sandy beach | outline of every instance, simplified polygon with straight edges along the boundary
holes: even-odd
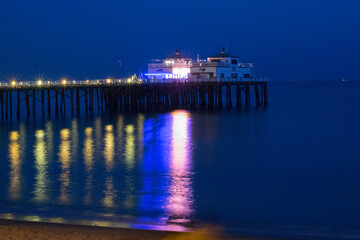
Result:
[[[67,239],[86,240],[113,240],[117,239],[138,240],[142,239],[153,240],[178,240],[182,239],[195,240],[203,240],[207,239],[212,240],[218,240],[222,239],[233,240],[237,239],[245,240],[248,238],[239,238],[227,236],[220,234],[208,234],[208,228],[198,230],[190,233],[172,232],[161,231],[143,230],[127,229],[103,227],[98,227],[74,225],[51,223],[28,222],[8,220],[0,220],[0,240],[16,240],[14,239],[39,240],[43,239],[50,240],[63,240]]]

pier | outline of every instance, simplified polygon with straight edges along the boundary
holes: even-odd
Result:
[[[134,83],[122,80],[107,79],[103,80],[71,81],[64,80],[58,81],[13,82],[0,84],[0,99],[1,119],[10,119],[15,116],[19,117],[23,115],[28,116],[36,116],[37,114],[50,117],[53,115],[65,114],[69,110],[73,114],[100,112],[146,112],[184,108],[215,109],[230,108],[235,105],[237,108],[246,107],[250,107],[252,101],[257,106],[265,106],[268,104],[267,85],[267,80],[257,79],[253,79],[250,81],[219,81],[197,82],[193,81],[187,82],[168,82],[164,83],[156,82],[138,82]]]

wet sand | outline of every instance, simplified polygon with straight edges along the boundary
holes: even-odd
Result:
[[[193,240],[222,240],[224,239],[231,240],[239,239],[243,240],[251,238],[239,238],[227,236],[220,234],[208,234],[209,230],[214,233],[214,229],[210,229],[209,228],[196,231],[189,233],[171,232],[146,230],[124,229],[116,228],[73,225],[50,223],[27,222],[8,220],[0,220],[0,240],[13,240],[17,239],[36,240],[40,240],[44,239],[49,240],[66,240],[70,239],[79,240],[113,240],[117,239],[121,240],[125,239],[130,240],[138,240],[142,239],[153,240],[178,240],[182,239]]]

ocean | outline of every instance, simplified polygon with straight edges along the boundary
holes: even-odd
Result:
[[[198,110],[179,109],[167,112],[153,113],[131,113],[112,115],[97,113],[86,115],[60,117],[12,120],[0,120],[0,218],[10,219],[159,230],[188,231],[195,227],[220,226],[226,233],[242,236],[254,236],[321,239],[360,239],[360,82],[268,82],[269,105],[265,107],[252,106],[248,109]]]

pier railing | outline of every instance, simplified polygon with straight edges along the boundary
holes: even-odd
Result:
[[[210,78],[200,78],[178,79],[146,79],[130,78],[125,79],[106,79],[84,80],[67,80],[67,79],[52,81],[45,80],[27,81],[18,81],[4,82],[0,82],[0,87],[45,87],[68,86],[77,86],[81,85],[86,86],[86,85],[123,84],[137,84],[160,83],[180,83],[197,82],[210,83],[233,82],[247,83],[252,82],[268,82],[268,79],[264,78]]]

